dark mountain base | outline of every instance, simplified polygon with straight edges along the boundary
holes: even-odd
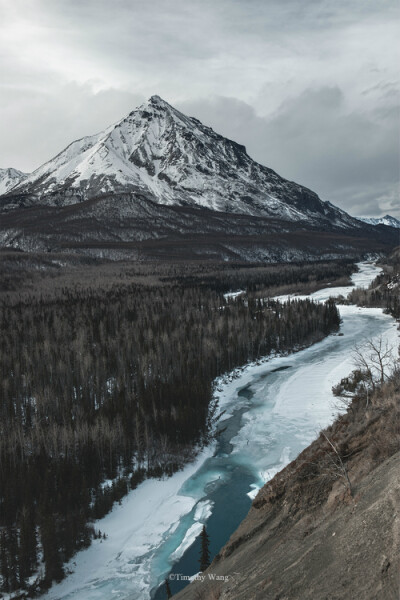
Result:
[[[241,290],[245,290],[250,299],[264,298],[289,293],[310,293],[322,287],[344,285],[350,285],[350,276],[357,268],[351,260],[304,262],[285,264],[266,264],[243,262],[234,262],[207,260],[179,261],[117,261],[95,258],[81,254],[24,252],[19,250],[0,250],[0,301],[6,296],[6,302],[13,304],[22,300],[28,301],[32,298],[36,299],[44,294],[53,297],[56,302],[67,288],[79,289],[86,294],[92,289],[106,289],[126,287],[130,285],[140,285],[151,287],[179,286],[183,288],[193,287],[211,290],[220,293]]]
[[[377,253],[386,252],[397,244],[399,233],[394,228],[383,226],[377,227],[366,225],[359,229],[348,229],[324,224],[322,229],[301,221],[294,223],[276,218],[217,212],[204,208],[159,205],[140,194],[115,194],[61,207],[40,205],[28,207],[26,198],[15,198],[14,209],[3,211],[1,218],[0,244],[4,247],[21,249],[27,251],[60,252],[71,252],[117,260],[125,259],[134,260],[242,260],[254,262],[284,262],[318,260],[330,260],[340,258],[360,258],[371,252]]]

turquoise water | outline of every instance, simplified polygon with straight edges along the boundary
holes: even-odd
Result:
[[[213,503],[212,513],[207,522],[207,530],[210,540],[210,554],[212,559],[225,543],[249,510],[251,503],[250,498],[246,495],[254,478],[252,471],[244,465],[238,464],[231,460],[231,454],[233,447],[230,441],[241,430],[242,416],[246,409],[242,408],[235,411],[233,416],[221,424],[216,451],[214,457],[206,461],[196,475],[186,483],[181,492],[190,494],[198,487],[198,481],[210,472],[219,473],[218,478],[209,483],[205,488],[207,499]],[[172,593],[176,593],[188,583],[184,580],[177,579],[182,575],[192,575],[199,571],[200,542],[198,537],[184,554],[181,559],[176,562],[171,570],[172,576],[169,580]],[[158,589],[152,590],[152,597],[156,600],[166,600],[165,586],[161,585]],[[238,396],[245,397],[250,403],[254,393],[247,386],[238,392]],[[180,522],[185,530],[193,520],[195,509]],[[177,531],[177,536],[182,533]]]

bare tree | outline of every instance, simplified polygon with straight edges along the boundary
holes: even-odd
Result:
[[[361,393],[365,394],[367,399],[366,406],[368,407],[370,393],[375,391],[377,387],[382,385],[392,373],[396,365],[396,359],[393,352],[394,348],[381,337],[377,340],[368,339],[364,344],[355,345],[353,349],[353,361],[356,368],[352,372],[348,377],[342,379],[338,385],[332,387],[333,394],[341,398],[341,404],[349,409],[354,397]]]
[[[337,478],[343,478],[345,487],[348,489],[351,496],[353,495],[352,490],[352,486],[349,477],[347,469],[342,456],[338,449],[322,430],[322,435],[328,443],[333,452],[333,454],[330,452],[326,453],[330,460],[330,472]]]
[[[375,390],[377,384],[382,385],[389,375],[393,368],[395,361],[393,353],[393,346],[389,345],[388,341],[385,342],[381,336],[376,342],[371,339],[367,340],[363,345],[356,345],[353,351],[354,363],[366,376],[373,390]]]

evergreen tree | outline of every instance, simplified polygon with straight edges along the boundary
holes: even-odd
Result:
[[[210,564],[209,540],[209,538],[205,526],[203,525],[202,531],[200,535],[201,540],[200,563],[200,571],[202,572],[207,569]]]
[[[26,579],[32,574],[37,562],[36,551],[37,542],[36,537],[36,531],[33,511],[31,507],[28,508],[24,507],[20,516],[19,523],[19,535],[20,539],[19,546],[19,571],[20,585],[23,586]]]
[[[7,527],[7,540],[8,544],[9,566],[10,566],[9,573],[9,589],[13,591],[19,588],[19,582],[18,575],[19,577],[18,562],[18,537],[17,530],[15,526]]]
[[[9,564],[7,549],[7,540],[5,531],[3,531],[0,536],[0,574],[2,578],[3,584],[2,588],[5,592],[10,590],[9,585],[10,581],[9,580],[10,571]]]
[[[53,516],[46,515],[43,519],[41,525],[41,539],[43,551],[43,556],[45,564],[45,579],[48,584],[51,584],[53,580],[60,581],[64,575],[60,553],[57,542],[55,519]]]

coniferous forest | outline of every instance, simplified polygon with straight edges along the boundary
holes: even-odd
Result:
[[[249,296],[227,299],[219,291],[195,282],[154,282],[150,285],[132,283],[108,286],[79,287],[65,286],[56,294],[42,293],[2,299],[0,310],[1,346],[0,491],[0,557],[1,591],[29,588],[32,596],[64,576],[64,564],[76,551],[89,545],[92,538],[101,534],[96,528],[95,520],[105,515],[113,505],[145,478],[168,475],[181,468],[212,436],[216,410],[213,401],[213,381],[219,375],[247,362],[276,351],[285,352],[315,342],[339,327],[339,314],[332,300],[320,306],[307,300],[282,303]]]

